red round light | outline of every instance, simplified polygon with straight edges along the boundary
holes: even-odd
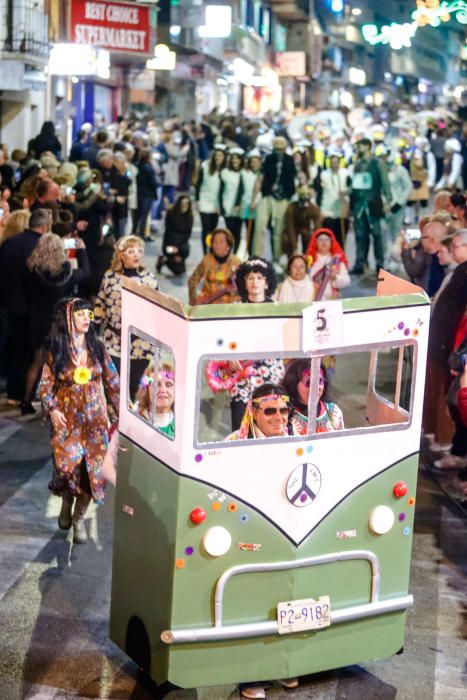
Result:
[[[393,488],[393,493],[396,498],[400,498],[406,495],[408,491],[408,488],[406,483],[402,481],[398,482],[397,482]]]
[[[201,508],[197,508],[193,510],[192,510],[190,514],[190,519],[193,524],[198,525],[204,522],[206,518],[206,512]]]

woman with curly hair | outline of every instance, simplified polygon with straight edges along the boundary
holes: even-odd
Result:
[[[210,240],[208,235],[208,243],[210,247],[210,252],[204,256],[188,280],[189,299],[190,305],[217,303],[229,303],[237,300],[234,283],[235,271],[239,266],[241,261],[233,252],[235,241],[231,232],[227,229],[218,228],[214,231]]]
[[[294,359],[288,364],[283,381],[283,385],[295,410],[293,418],[297,434],[306,435],[308,430],[308,407],[311,379],[310,358]],[[320,371],[315,433],[327,432],[344,429],[344,423],[342,411],[337,405],[327,399],[327,377],[325,368],[321,367]]]
[[[64,247],[63,239],[52,232],[41,235],[35,248],[27,261],[29,272],[25,282],[29,313],[28,317],[29,337],[29,345],[33,352],[33,358],[26,375],[25,395],[21,407],[21,415],[34,414],[35,410],[31,403],[44,361],[46,340],[51,330],[54,308],[60,300],[76,292],[77,286],[89,276],[89,264],[84,244],[80,239],[76,238],[76,257],[78,269],[72,268]]]
[[[143,285],[155,289],[159,288],[155,275],[146,269],[143,259],[145,248],[143,239],[134,235],[127,235],[119,239],[116,245],[110,269],[105,272],[95,303],[94,312],[95,324],[103,329],[103,338],[106,349],[118,371],[120,371],[121,351],[121,293],[122,279],[125,277],[134,279]],[[130,395],[133,400],[138,388],[139,380],[152,357],[150,343],[140,338],[136,338],[132,343],[130,359]]]
[[[207,382],[213,392],[229,391],[230,395],[232,430],[235,431],[239,428],[253,390],[265,383],[279,384],[284,376],[284,368],[283,361],[279,359],[268,358],[254,361],[239,360],[223,361],[212,360],[206,364],[206,374]],[[236,276],[236,285],[243,303],[262,303],[273,302],[272,295],[276,288],[276,279],[272,264],[260,258],[254,257],[239,266]]]
[[[277,284],[276,276],[272,264],[260,257],[252,257],[239,266],[236,273],[236,284],[242,303],[265,303],[274,301],[273,297]]]
[[[105,482],[102,467],[108,444],[108,434],[110,423],[107,403],[111,407],[117,419],[119,408],[119,381],[117,372],[108,353],[96,334],[92,324],[93,312],[89,302],[79,298],[71,298],[61,301],[57,306],[48,345],[48,355],[43,368],[39,391],[44,412],[51,420],[52,431],[51,444],[53,456],[54,472],[48,488],[63,500],[58,524],[61,529],[68,530],[73,525],[74,543],[83,543],[88,541],[83,519],[91,499],[98,504],[103,503]]]

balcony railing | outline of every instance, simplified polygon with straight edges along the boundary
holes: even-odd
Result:
[[[27,0],[20,2],[16,0],[0,0],[0,51],[10,53],[29,55],[38,58],[47,59],[49,54],[48,25],[48,18],[44,11],[43,3],[39,1]]]

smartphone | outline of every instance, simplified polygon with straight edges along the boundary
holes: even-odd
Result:
[[[421,231],[417,228],[409,228],[407,229],[406,230],[406,239],[409,243],[411,241],[420,240],[421,236]]]
[[[4,215],[4,209],[0,207],[0,220],[3,219]]]
[[[108,182],[104,182],[103,185],[103,191],[105,195],[108,195],[110,191],[110,183]]]
[[[108,236],[111,232],[111,228],[109,224],[104,224],[102,228],[102,234],[104,237]]]
[[[465,368],[467,360],[467,356],[466,354],[462,354],[461,357],[462,364],[464,368]]]
[[[74,192],[73,187],[69,186],[67,186],[65,190],[65,194],[68,196],[74,194]]]
[[[65,250],[75,250],[76,248],[76,239],[74,238],[65,238],[63,242]]]
[[[176,247],[174,246],[167,246],[166,249],[167,254],[174,254],[176,251]]]

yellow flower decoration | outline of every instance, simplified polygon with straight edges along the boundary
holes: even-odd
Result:
[[[86,385],[90,381],[91,377],[91,370],[87,367],[76,367],[73,374],[73,379],[76,384],[81,385]]]

